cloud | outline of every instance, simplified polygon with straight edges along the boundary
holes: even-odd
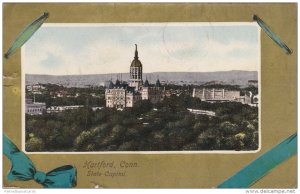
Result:
[[[61,44],[49,41],[47,42],[41,46],[36,46],[29,48],[25,45],[24,48],[24,61],[22,61],[25,67],[25,72],[31,72],[35,73],[48,71],[50,73],[54,73],[61,65],[61,69],[64,64],[65,64],[64,59],[64,54],[65,50],[63,46]]]
[[[240,41],[232,41],[228,43],[222,43],[217,41],[211,40],[209,41],[207,41],[207,47],[206,49],[217,55],[220,54],[228,54],[231,52],[237,51],[240,50],[252,50],[257,49],[257,44],[252,43],[248,43]]]
[[[141,35],[137,36],[131,28],[123,28],[122,31],[130,33],[118,39],[108,39],[109,36],[101,36],[94,38],[90,38],[75,49],[66,43],[63,39],[59,41],[53,38],[40,41],[33,42],[28,46],[24,47],[26,56],[24,57],[25,73],[42,74],[58,74],[62,75],[79,74],[115,73],[122,72],[129,72],[129,67],[134,55],[134,43],[138,44],[139,55],[140,59],[143,64],[144,72],[171,71],[211,71],[234,70],[257,70],[259,52],[257,43],[231,39],[230,41],[225,41],[221,42],[211,38],[199,41],[191,37],[186,38],[180,37],[177,33],[174,37],[169,33],[167,39],[163,34],[163,30],[152,31],[146,28]],[[73,37],[70,33],[69,40]],[[131,38],[128,38],[129,34]]]

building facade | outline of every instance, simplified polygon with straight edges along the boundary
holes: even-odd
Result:
[[[141,62],[139,59],[138,54],[137,45],[136,45],[134,58],[130,66],[130,72],[129,79],[128,83],[117,79],[115,85],[111,80],[106,88],[105,93],[106,107],[121,109],[128,107],[133,107],[135,103],[141,100],[149,100],[153,103],[157,103],[163,99],[163,89],[158,78],[155,84],[150,84],[148,80],[143,81],[143,67]]]
[[[76,110],[81,108],[85,108],[84,107],[83,105],[72,105],[70,106],[52,106],[48,108],[47,107],[47,111],[46,109],[47,113],[60,112],[66,111],[69,110]]]
[[[25,102],[25,114],[34,115],[39,115],[43,114],[44,111],[46,111],[46,103],[36,102],[34,101],[33,103],[32,99],[28,99],[28,97]]]
[[[250,106],[254,106],[258,107],[259,99],[258,95],[255,95],[251,92],[247,92],[245,95],[241,96],[240,91],[235,90],[217,89],[214,88],[210,89],[205,88],[199,89],[194,88],[193,91],[192,97],[200,98],[202,100],[200,101],[215,102],[239,102],[243,104],[247,104]]]
[[[236,101],[241,97],[240,95],[240,91],[230,90],[221,89],[217,89],[213,88],[214,89],[209,89],[205,88],[199,89],[194,88],[193,91],[193,97],[197,97],[201,99],[203,101],[208,101],[217,102],[217,101],[221,102],[232,101]]]

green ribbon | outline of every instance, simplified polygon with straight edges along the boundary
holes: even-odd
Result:
[[[292,50],[279,38],[280,37],[276,35],[267,25],[267,24],[256,15],[254,15],[253,18],[263,30],[273,41],[283,49],[285,50],[286,54],[292,54]]]
[[[38,183],[42,185],[46,188],[70,188],[76,186],[77,178],[77,173],[76,168],[70,165],[66,165],[55,169],[47,173],[41,172],[42,171],[37,171],[34,165],[30,159],[21,151],[17,148],[15,144],[3,133],[3,150],[4,154],[11,162],[11,168],[7,176],[7,180],[19,180],[23,181],[34,180]]]
[[[18,35],[16,39],[8,50],[4,55],[5,58],[8,59],[10,55],[11,55],[27,41],[28,41],[33,34],[37,31],[48,17],[49,17],[49,13],[46,13],[45,11],[45,13],[33,22],[30,24]]]
[[[249,188],[250,186],[261,178],[274,168],[289,158],[297,153],[297,134],[293,134],[293,135],[289,137],[282,142],[271,149],[246,166],[234,175],[219,185],[218,184],[218,188]]]

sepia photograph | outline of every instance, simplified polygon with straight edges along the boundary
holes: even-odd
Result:
[[[95,152],[100,153],[153,152],[157,153],[174,152],[178,153],[197,152],[254,152],[260,149],[260,27],[253,22],[217,23],[196,23],[150,23],[60,24],[50,23],[43,25],[35,35],[22,48],[22,88],[23,144],[25,152]]]

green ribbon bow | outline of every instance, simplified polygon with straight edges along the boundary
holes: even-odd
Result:
[[[77,173],[76,168],[70,165],[66,165],[55,169],[47,173],[41,172],[42,171],[37,171],[34,165],[30,159],[21,151],[17,148],[15,144],[3,133],[3,148],[4,154],[11,162],[12,166],[9,173],[7,177],[8,180],[19,180],[23,181],[34,180],[38,183],[42,185],[46,188],[70,188],[76,186],[76,181]]]

